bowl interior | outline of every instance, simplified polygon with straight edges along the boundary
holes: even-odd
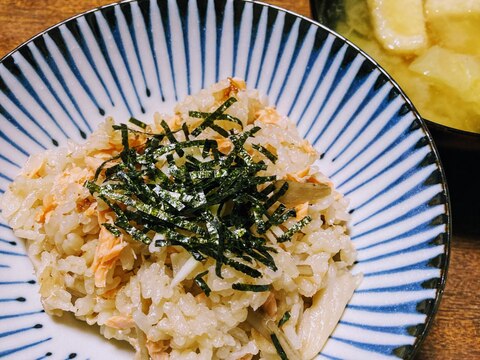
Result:
[[[449,188],[452,205],[454,231],[459,234],[479,234],[478,219],[480,215],[480,210],[474,205],[480,201],[480,192],[478,188],[476,179],[470,175],[472,165],[480,162],[480,133],[462,130],[435,122],[433,118],[424,120],[438,150],[441,161],[444,167]],[[336,29],[338,21],[345,21],[345,0],[334,0],[330,1],[320,0],[310,0],[313,18],[332,29]]]

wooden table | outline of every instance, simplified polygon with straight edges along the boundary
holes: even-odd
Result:
[[[417,357],[422,360],[431,359],[480,359],[480,236],[463,233],[454,234],[451,246],[451,258],[447,284],[439,311],[427,337]],[[0,56],[4,55],[40,31],[80,12],[112,2],[108,0],[0,0]],[[310,9],[308,0],[265,0],[268,2],[293,11],[306,16],[310,16]]]

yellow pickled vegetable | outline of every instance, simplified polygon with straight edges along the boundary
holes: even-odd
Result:
[[[345,21],[338,22],[336,30],[357,44],[383,66],[401,86],[424,118],[458,129],[480,133],[480,0],[344,0],[345,10]]]
[[[394,52],[405,54],[414,53],[427,47],[427,38],[422,0],[405,0],[401,1],[395,0],[366,0],[370,10],[371,18],[374,31],[377,38],[384,48]]]
[[[443,47],[460,53],[480,55],[480,0],[474,0],[454,1],[452,0],[426,0],[425,5],[425,12],[430,32],[430,35],[434,42]]]
[[[425,0],[425,9],[427,14],[431,17],[438,16],[436,17],[453,16],[469,16],[473,14],[480,14],[480,1],[476,0]]]
[[[436,45],[430,48],[410,64],[409,68],[420,75],[422,75],[441,86],[445,86],[469,99],[469,93],[473,88],[476,82],[480,81],[480,57],[457,53]]]

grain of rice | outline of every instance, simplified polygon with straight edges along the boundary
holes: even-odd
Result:
[[[172,116],[156,114],[148,131],[162,132],[161,119],[166,119],[172,128],[178,128],[184,120],[190,126],[198,125],[200,120],[189,116],[191,110],[209,112],[214,110],[229,96],[235,96],[238,101],[229,108],[227,113],[241,120],[247,130],[255,125],[262,127],[254,138],[249,138],[246,145],[262,144],[279,157],[276,163],[268,162],[266,174],[301,182],[313,180],[331,187],[332,193],[303,209],[314,220],[290,241],[278,243],[274,234],[283,231],[279,226],[266,235],[277,252],[272,254],[279,270],[264,268],[257,283],[270,285],[270,291],[257,293],[232,290],[232,284],[238,282],[253,282],[252,278],[227,266],[222,267],[222,279],[215,275],[215,263],[211,258],[200,262],[186,275],[181,275],[182,282],[172,285],[172,281],[190,259],[190,254],[180,247],[156,248],[153,241],[149,247],[123,236],[119,253],[102,263],[98,262],[102,241],[101,224],[114,216],[108,206],[95,200],[83,185],[86,180],[92,179],[96,168],[105,160],[122,151],[121,134],[113,129],[114,119],[108,119],[82,144],[69,143],[66,147],[31,156],[20,174],[1,198],[1,211],[17,236],[24,238],[38,278],[42,303],[47,313],[60,316],[65,310],[90,324],[99,324],[104,337],[128,341],[136,350],[138,358],[149,351],[152,358],[186,359],[245,359],[258,354],[263,359],[272,359],[278,356],[271,343],[245,322],[249,309],[260,311],[267,300],[275,302],[271,315],[276,312],[276,323],[288,309],[291,315],[282,330],[293,349],[308,359],[320,350],[360,279],[348,271],[357,256],[347,231],[348,203],[334,188],[331,182],[313,166],[319,156],[312,147],[300,137],[293,123],[269,106],[257,91],[245,90],[245,84],[240,79],[228,79],[185,99],[176,106]],[[331,310],[317,309],[322,294],[334,294],[331,285],[334,278],[340,279],[335,291],[343,294]],[[205,271],[204,279],[212,291],[209,297],[200,294],[193,282],[194,276]],[[313,312],[332,314],[331,326],[323,327],[311,321]],[[216,133],[208,128],[198,138],[215,137]],[[312,273],[300,271],[298,266],[308,266]],[[224,121],[221,125],[229,129],[232,125]],[[296,219],[289,219],[286,224],[293,224]],[[100,270],[103,281],[97,282]]]

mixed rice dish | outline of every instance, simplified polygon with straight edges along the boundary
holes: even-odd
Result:
[[[172,115],[156,114],[150,125],[134,119],[119,125],[110,117],[81,144],[70,142],[67,146],[31,156],[19,175],[0,199],[2,214],[17,236],[26,240],[27,251],[36,271],[42,304],[48,314],[60,316],[69,311],[90,325],[98,324],[103,337],[127,341],[135,349],[136,359],[291,359],[312,359],[319,353],[338,322],[360,279],[349,272],[357,255],[348,233],[348,202],[313,164],[319,157],[314,148],[300,137],[294,124],[267,104],[256,90],[248,90],[243,80],[228,78],[177,104]]]

